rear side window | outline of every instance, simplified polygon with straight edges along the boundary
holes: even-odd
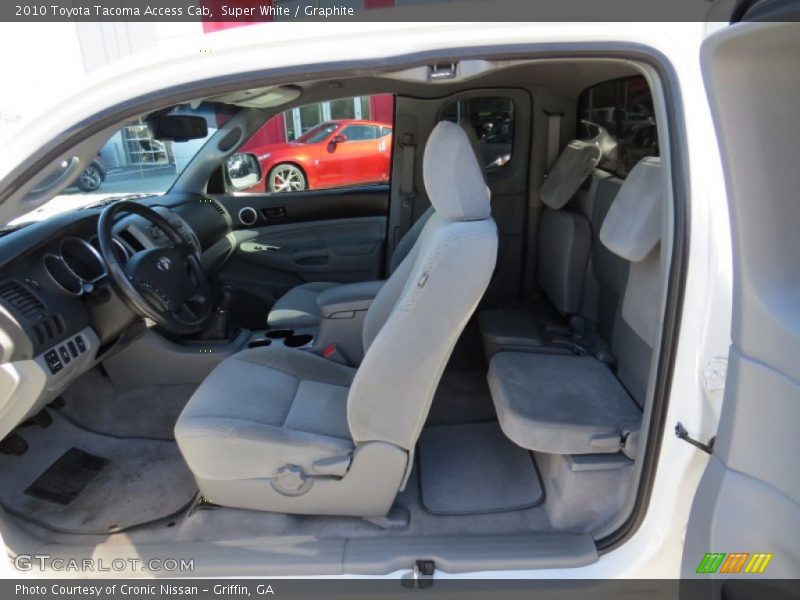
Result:
[[[601,163],[600,167],[624,178],[642,157],[659,155],[658,141],[651,92],[643,76],[625,78],[607,81],[588,88],[581,93],[578,106],[578,138],[588,139],[597,135],[602,127],[617,141],[616,155],[612,159]]]
[[[445,107],[440,118],[457,123],[465,120],[470,123],[476,132],[483,156],[483,166],[486,171],[491,171],[503,167],[511,161],[514,137],[514,103],[510,98],[502,97],[477,97],[457,101]]]

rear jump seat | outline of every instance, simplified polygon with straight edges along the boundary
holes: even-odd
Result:
[[[570,319],[579,313],[584,292],[584,283],[592,245],[592,225],[584,213],[566,207],[582,184],[594,171],[603,155],[599,145],[592,140],[573,140],[565,148],[555,163],[543,185],[540,194],[545,205],[539,226],[538,249],[538,267],[540,286],[544,297],[537,303],[529,301],[524,304],[483,311],[477,317],[487,358],[502,350],[538,352],[570,353],[574,347],[574,340],[569,339],[571,335]],[[573,319],[572,326],[580,324]]]
[[[516,444],[536,452],[560,455],[624,454],[632,458],[635,454],[653,347],[656,339],[661,297],[660,241],[662,232],[661,217],[664,199],[659,158],[648,157],[641,160],[630,173],[610,207],[600,229],[599,240],[605,248],[629,265],[621,302],[617,302],[612,314],[600,301],[593,310],[598,317],[598,330],[607,331],[608,342],[618,361],[616,372],[596,357],[573,354],[547,354],[504,350],[491,356],[488,380],[502,430]],[[604,314],[611,316],[610,326],[603,318]],[[597,280],[603,275],[602,265]],[[603,256],[592,259],[595,264]]]

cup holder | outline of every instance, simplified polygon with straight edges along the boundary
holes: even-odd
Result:
[[[248,343],[248,348],[263,347],[268,346],[272,343],[272,339],[265,338],[252,340]]]
[[[295,348],[304,346],[310,343],[315,337],[311,334],[300,334],[296,335],[290,335],[284,339],[284,346]]]
[[[266,337],[272,339],[282,339],[291,337],[294,333],[294,330],[290,329],[274,329],[276,330],[271,330],[266,333]]]

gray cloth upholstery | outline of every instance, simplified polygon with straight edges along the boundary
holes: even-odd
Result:
[[[533,450],[550,454],[579,454],[624,452],[633,454],[637,451],[633,444],[623,449],[621,441],[626,433],[638,430],[648,386],[653,348],[657,338],[662,301],[662,275],[660,255],[661,215],[666,206],[659,160],[648,156],[636,165],[620,188],[611,180],[600,181],[596,189],[594,222],[602,220],[599,237],[592,259],[592,274],[597,284],[596,303],[591,303],[598,330],[617,359],[616,377],[603,363],[590,356],[525,354],[508,352],[496,354],[490,362],[489,384],[503,430],[517,443]]]
[[[600,241],[614,253],[630,262],[638,262],[644,259],[661,239],[662,229],[662,211],[664,207],[664,188],[662,179],[660,157],[645,157],[632,169],[607,214],[600,231]]]
[[[558,210],[565,206],[581,185],[589,176],[597,165],[602,155],[602,149],[592,141],[572,140],[564,149],[551,169],[540,190],[540,196],[545,205],[553,209]]]
[[[621,434],[629,429],[638,429],[641,418],[641,411],[607,366],[592,357],[502,352],[494,356],[490,363],[488,378],[499,421],[504,432],[514,443],[531,450],[554,454],[585,454],[617,452],[620,448]]]
[[[395,271],[411,250],[416,242],[423,228],[429,219],[434,213],[433,207],[429,207],[414,223],[406,233],[400,240],[390,258],[389,271],[390,276]]]
[[[579,311],[583,292],[583,288],[591,247],[591,230],[588,220],[582,215],[562,210],[544,209],[540,225],[539,250],[539,278],[541,287],[557,310],[564,314],[575,314]]]
[[[316,301],[320,292],[334,288],[343,284],[328,282],[311,282],[295,287],[278,299],[268,315],[268,326],[273,329],[281,328],[292,329],[308,328],[315,327],[319,324],[320,316]],[[389,268],[390,275],[394,272],[412,249],[429,218],[435,213],[432,205],[422,214],[399,241],[390,259]],[[482,167],[482,151],[476,132],[469,122],[463,120],[459,125],[466,135],[473,153]],[[485,173],[481,167],[481,176],[485,185]]]
[[[309,282],[293,288],[277,300],[268,316],[267,321],[269,329],[298,329],[318,326],[320,317],[317,303],[317,299],[320,293],[343,284],[331,282]]]
[[[355,370],[312,354],[279,346],[250,349],[236,354],[223,362],[212,372],[192,397],[181,415],[175,428],[175,437],[194,474],[203,478],[220,480],[275,477],[279,468],[287,464],[293,464],[312,472],[314,462],[320,459],[351,454],[354,447],[347,427],[346,398]]]
[[[578,314],[583,299],[587,270],[592,247],[592,230],[588,219],[582,214],[563,208],[582,183],[591,173],[602,152],[596,143],[574,140],[564,150],[542,188],[542,196],[546,204],[539,223],[538,248],[538,277],[542,292],[562,317]],[[487,358],[502,350],[536,351],[550,351],[547,337],[543,335],[541,318],[530,311],[501,308],[482,312],[478,318]]]
[[[622,317],[645,343],[652,348],[656,341],[661,300],[661,278],[660,243],[646,258],[641,261],[631,264],[629,272],[628,281],[622,303]]]
[[[342,310],[366,310],[384,284],[384,280],[374,280],[340,285],[329,289],[319,294],[317,298],[317,305],[320,316],[326,318]]]
[[[489,196],[464,130],[450,123],[440,123],[434,130],[424,154],[425,178],[434,210],[410,252],[380,290],[366,313],[363,331],[364,358],[357,371],[303,350],[269,346],[241,352],[223,361],[199,387],[180,416],[175,429],[176,440],[206,499],[222,505],[293,513],[377,516],[387,513],[408,472],[411,454],[428,413],[433,395],[456,341],[489,283],[497,255],[497,228],[490,216]],[[434,155],[448,157],[444,171]],[[464,186],[468,181],[476,182],[478,193]]]
[[[450,221],[467,221],[488,219],[491,214],[489,199],[489,192],[485,184],[482,164],[480,165],[464,128],[444,120],[436,126],[428,139],[423,158],[423,177],[428,196],[438,215]]]
[[[453,222],[439,216],[438,211],[425,227],[417,246],[379,293],[367,314],[364,325],[364,345],[367,351],[354,381],[349,402],[349,421],[354,440],[382,439],[408,450],[412,449],[422,427],[437,385],[454,345],[486,289],[495,265],[497,248],[497,229],[492,219],[466,222]]]

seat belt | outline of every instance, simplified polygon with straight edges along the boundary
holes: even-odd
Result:
[[[547,138],[547,145],[546,156],[545,173],[549,173],[558,156],[560,141],[561,120],[564,114],[556,112],[552,113],[544,111],[547,118],[547,127],[548,131]]]
[[[401,159],[401,176],[399,193],[401,202],[400,212],[398,222],[394,229],[392,244],[392,251],[394,251],[403,235],[410,229],[412,222],[413,202],[416,195],[415,186],[415,158],[416,142],[413,133],[404,133],[400,141]]]
[[[547,129],[546,150],[543,179],[546,179],[558,156],[560,147],[560,141],[561,119],[565,113],[559,112],[550,112],[544,109],[542,111],[547,121]],[[525,254],[525,273],[523,277],[523,293],[526,297],[530,295],[536,295],[541,292],[535,280],[534,273],[538,272],[537,261],[537,244],[530,244]],[[537,194],[536,200],[531,194],[528,201],[528,226],[530,232],[538,229],[539,219],[538,215],[542,203]]]

